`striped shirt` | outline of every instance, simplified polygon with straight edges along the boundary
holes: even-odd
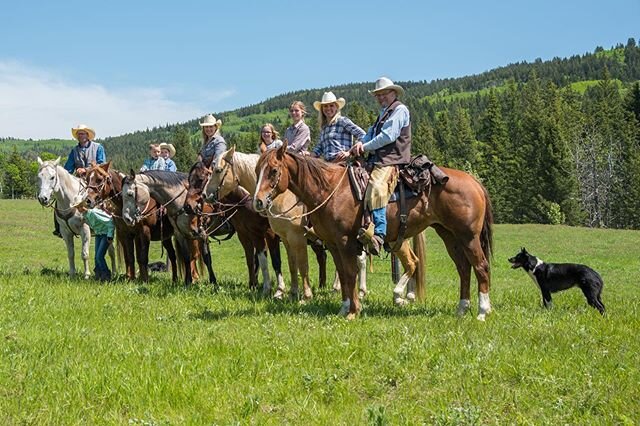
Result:
[[[312,152],[316,155],[323,158],[327,161],[333,161],[339,152],[343,151],[347,151],[353,146],[353,140],[361,140],[365,134],[364,130],[355,124],[347,117],[341,116],[331,124],[324,126],[321,130],[318,144],[314,147]]]

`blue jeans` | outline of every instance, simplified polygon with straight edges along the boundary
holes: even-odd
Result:
[[[94,260],[95,264],[95,273],[97,278],[101,280],[111,280],[111,273],[108,267],[106,262],[105,257],[109,244],[108,238],[106,234],[100,235],[95,235],[95,256]]]
[[[376,209],[371,212],[374,225],[374,234],[384,237],[386,236],[387,225],[386,214],[386,206]]]

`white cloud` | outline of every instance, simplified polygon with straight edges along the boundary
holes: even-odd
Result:
[[[13,137],[25,139],[71,138],[70,128],[78,124],[86,124],[95,129],[98,138],[113,136],[166,124],[187,121],[204,115],[209,112],[200,106],[187,102],[181,102],[170,99],[165,90],[158,88],[130,88],[111,90],[99,84],[76,84],[41,70],[35,69],[14,61],[0,61],[0,137]],[[219,93],[209,93],[208,103],[218,101],[233,95],[232,91],[227,90]]]

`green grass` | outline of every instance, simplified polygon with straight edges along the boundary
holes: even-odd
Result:
[[[494,312],[484,324],[474,319],[478,301],[473,300],[474,315],[455,317],[458,292],[456,272],[436,234],[428,231],[427,301],[403,309],[392,306],[388,261],[376,260],[369,278],[370,292],[360,318],[350,323],[336,316],[340,303],[337,296],[325,290],[316,291],[316,298],[305,306],[290,302],[278,303],[256,297],[247,290],[242,256],[237,240],[212,245],[216,271],[223,289],[215,294],[202,282],[186,290],[169,282],[167,273],[154,274],[149,284],[120,281],[110,284],[67,278],[63,242],[51,236],[51,211],[40,208],[35,201],[0,201],[0,420],[1,424],[407,424],[637,424],[640,420],[640,362],[637,247],[640,243],[640,232],[530,225],[496,225],[492,297]],[[541,309],[539,292],[524,272],[511,270],[506,259],[523,246],[547,261],[587,263],[600,272],[606,282],[602,298],[609,312],[605,319],[588,306],[577,288],[555,295],[553,310]],[[160,258],[158,243],[153,244],[152,261]]]

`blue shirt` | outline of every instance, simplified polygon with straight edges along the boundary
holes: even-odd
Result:
[[[177,171],[177,167],[175,163],[172,159],[168,158],[163,161],[165,161],[165,165],[164,170],[169,171],[175,172]]]
[[[140,169],[140,172],[143,172],[147,170],[165,170],[165,159],[161,157],[153,158],[151,157],[144,160],[143,165]]]
[[[353,139],[361,140],[366,132],[346,117],[341,116],[331,124],[324,126],[321,130],[318,144],[314,147],[312,152],[328,161],[332,161],[340,151],[347,151],[353,146]]]
[[[404,105],[399,105],[393,112],[383,125],[380,133],[376,137],[374,134],[375,129],[373,125],[368,129],[367,134],[362,138],[363,142],[363,147],[365,151],[374,151],[377,149],[394,142],[400,135],[401,129],[410,124],[410,117],[408,108]],[[383,115],[386,109],[382,107],[379,117]]]

